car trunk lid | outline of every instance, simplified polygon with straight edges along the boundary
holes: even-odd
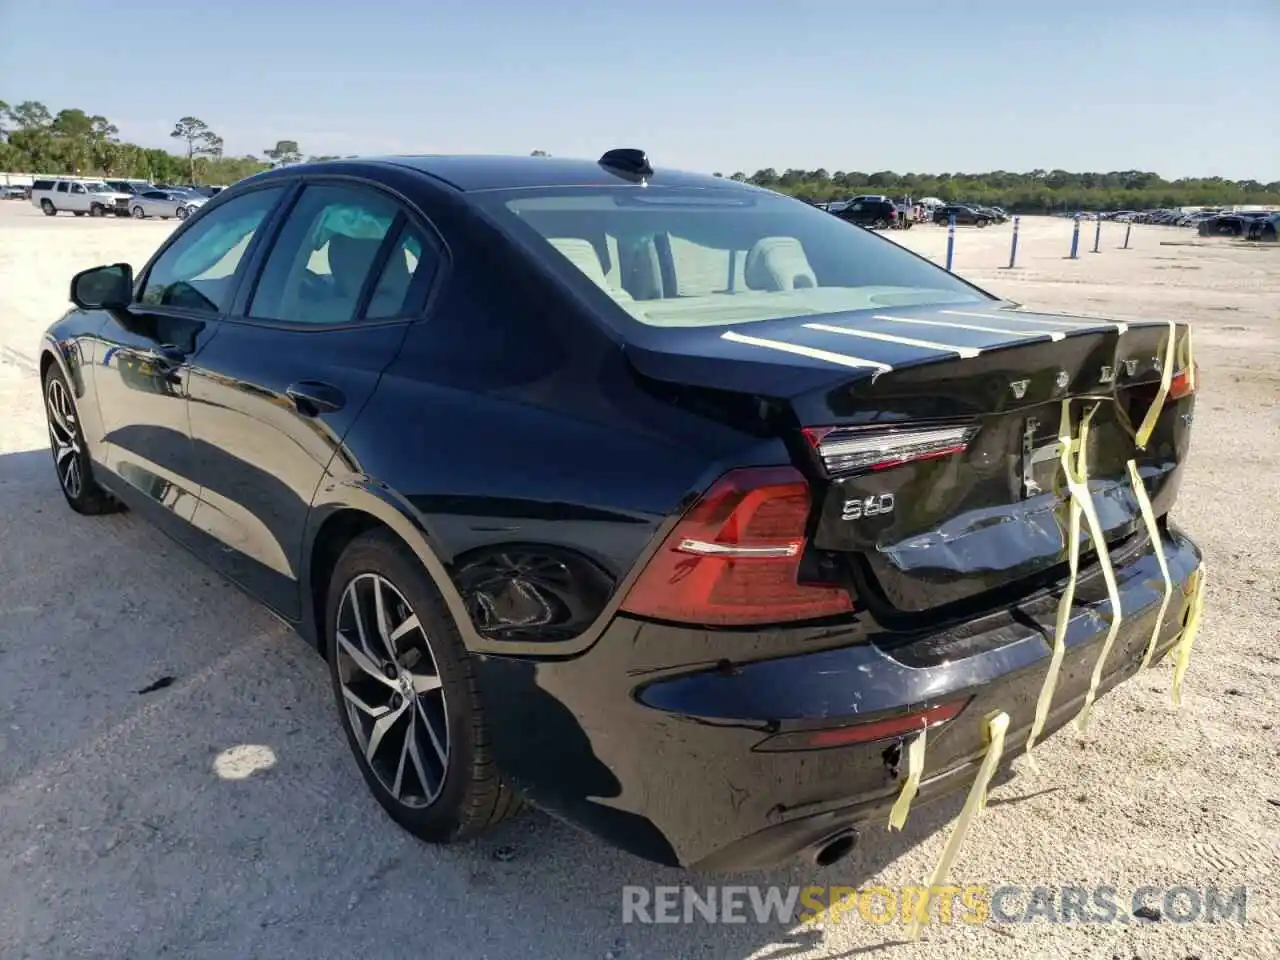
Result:
[[[815,508],[811,545],[834,558],[859,599],[887,622],[928,623],[1025,588],[1066,562],[1066,491],[1059,466],[1062,403],[1068,400],[1073,433],[1083,413],[1093,410],[1085,457],[1098,516],[1109,543],[1118,543],[1142,530],[1141,512],[1129,480],[1127,462],[1134,458],[1158,517],[1166,513],[1174,498],[1189,437],[1193,396],[1174,396],[1165,402],[1144,451],[1134,439],[1159,390],[1173,332],[1180,357],[1187,330],[1163,321],[1137,324],[1023,311],[997,304],[842,314],[697,331],[676,350],[628,349],[641,374],[714,390],[772,398],[786,409],[776,429],[789,440],[795,461],[813,477]]]

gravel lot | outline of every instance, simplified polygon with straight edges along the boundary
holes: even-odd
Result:
[[[957,884],[1115,885],[1123,895],[1142,885],[1249,886],[1248,922],[931,926],[917,944],[901,944],[903,929],[850,917],[825,927],[622,925],[621,886],[708,882],[631,859],[537,813],[520,818],[489,839],[447,851],[427,848],[398,831],[369,797],[340,735],[323,664],[293,633],[134,516],[83,519],[65,508],[51,470],[35,365],[39,334],[66,306],[67,283],[74,270],[123,259],[139,267],[173,224],[43,217],[28,204],[0,202],[0,703],[0,957],[327,957],[770,958],[847,957],[875,950],[893,958],[1274,958],[1280,936],[1280,728],[1275,727],[1280,684],[1280,249],[1251,249],[1169,228],[1134,227],[1132,250],[1119,251],[1124,227],[1104,224],[1101,254],[1093,254],[1093,225],[1084,227],[1079,261],[1068,261],[1069,221],[1024,220],[1018,269],[1006,270],[1010,226],[958,230],[955,271],[1028,306],[1127,317],[1172,316],[1193,321],[1202,376],[1194,449],[1175,517],[1203,546],[1209,565],[1208,607],[1179,712],[1168,703],[1172,667],[1162,663],[1101,701],[1086,743],[1067,730],[1042,745],[1038,775],[1019,762],[974,828],[952,876]],[[872,832],[854,856],[823,872],[804,867],[733,883],[920,884],[940,853],[959,802],[915,811],[904,835]],[[925,224],[892,239],[941,261],[947,231]]]

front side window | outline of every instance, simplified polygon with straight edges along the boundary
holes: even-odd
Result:
[[[990,298],[945,271],[876,236],[812,206],[763,191],[718,188],[650,187],[565,187],[530,190],[477,192],[472,197],[562,275],[586,277],[613,299],[629,318],[647,326],[674,328],[729,326],[766,320],[918,305],[984,302]]]
[[[73,184],[71,189],[73,193],[81,194],[86,192],[85,187],[81,184],[77,183]]]
[[[284,187],[272,187],[253,191],[230,200],[193,223],[164,252],[151,268],[144,287],[141,300],[146,305],[179,307],[216,313],[227,310],[234,288],[235,273],[254,235],[282,194]]]
[[[375,266],[379,251],[400,212],[395,202],[376,192],[347,186],[317,185],[306,188],[287,218],[264,267],[249,309],[250,318],[325,325],[353,322],[365,284]]]

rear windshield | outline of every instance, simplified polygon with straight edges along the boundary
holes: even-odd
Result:
[[[888,241],[812,206],[771,192],[749,190],[633,186],[613,188],[568,187],[474,193],[470,195],[556,269],[580,281],[584,277],[605,293],[633,320],[654,327],[703,327],[735,325],[774,319],[928,304],[956,304],[988,301],[990,297]]]

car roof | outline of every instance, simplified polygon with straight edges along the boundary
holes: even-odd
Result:
[[[416,155],[367,158],[366,162],[392,164],[426,173],[463,191],[564,186],[614,186],[633,181],[624,174],[613,172],[594,160],[548,157],[476,155]],[[708,187],[748,190],[756,189],[733,180],[665,168],[651,160],[655,171],[645,179],[653,185]]]

